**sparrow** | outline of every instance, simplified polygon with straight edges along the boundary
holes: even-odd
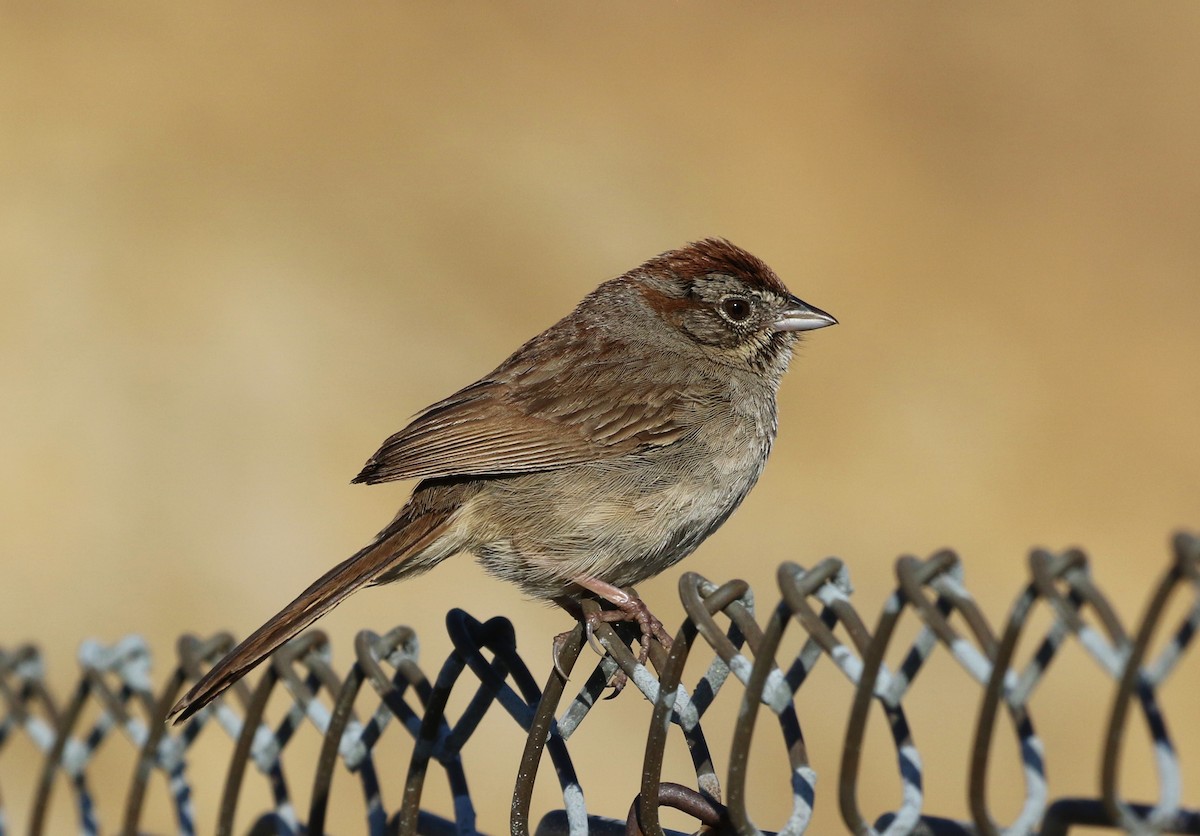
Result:
[[[257,664],[360,587],[390,583],[420,574],[459,552],[471,552],[488,573],[517,585],[530,597],[570,605],[588,592],[614,604],[601,620],[634,620],[642,624],[644,648],[648,635],[667,636],[631,587],[668,569],[691,553],[735,511],[761,475],[777,432],[776,394],[800,333],[836,324],[835,317],[796,298],[764,261],[724,239],[711,238],[664,253],[598,286],[567,316],[526,343],[490,373],[419,413],[406,427],[386,440],[353,480],[357,484],[420,479],[409,500],[368,545],[327,572],[210,669],[170,711],[177,724],[196,713]]]

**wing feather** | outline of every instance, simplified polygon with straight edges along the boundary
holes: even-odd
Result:
[[[707,414],[705,401],[682,393],[688,386],[663,387],[631,380],[623,367],[593,365],[582,368],[563,366],[559,377],[549,385],[539,369],[537,381],[524,381],[521,375],[503,374],[505,367],[424,411],[406,428],[388,438],[353,481],[373,484],[390,480],[492,474],[506,474],[553,469],[620,456],[674,443]]]

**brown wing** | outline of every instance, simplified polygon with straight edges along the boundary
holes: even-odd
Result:
[[[675,442],[702,418],[703,406],[694,396],[682,395],[683,386],[669,388],[631,381],[627,368],[610,363],[579,366],[553,364],[557,373],[551,376],[546,368],[515,368],[511,360],[491,377],[472,385],[426,410],[404,429],[387,440],[353,481],[373,484],[398,479],[444,477],[458,475],[505,474],[552,469],[615,457]]]

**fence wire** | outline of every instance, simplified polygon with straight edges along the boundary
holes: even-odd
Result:
[[[79,651],[79,680],[65,708],[50,693],[37,647],[0,650],[0,764],[17,736],[25,736],[42,755],[36,792],[26,811],[31,834],[44,834],[55,784],[68,785],[79,833],[98,834],[102,826],[89,780],[98,751],[114,738],[137,750],[119,832],[138,834],[148,786],[158,772],[165,778],[179,834],[196,833],[188,755],[200,734],[225,735],[234,746],[220,802],[218,833],[231,833],[244,780],[251,769],[267,778],[272,806],[255,814],[251,834],[324,833],[331,781],[340,769],[354,776],[365,801],[367,833],[473,834],[479,832],[461,751],[489,709],[499,707],[525,732],[524,752],[514,783],[509,833],[530,834],[533,786],[548,754],[563,806],[540,817],[534,834],[664,834],[659,810],[670,807],[694,817],[697,832],[761,834],[746,804],[751,738],[780,735],[791,768],[792,811],[776,832],[800,835],[810,823],[817,790],[794,700],[815,666],[827,658],[855,689],[836,788],[839,810],[849,832],[860,834],[1063,834],[1076,825],[1118,829],[1130,833],[1200,833],[1200,809],[1184,800],[1179,762],[1157,694],[1184,656],[1200,626],[1200,538],[1180,533],[1173,540],[1173,557],[1135,631],[1128,633],[1090,574],[1083,552],[1033,552],[1028,580],[999,631],[990,626],[964,584],[962,566],[952,551],[896,561],[896,586],[871,631],[853,604],[847,568],[833,557],[809,569],[786,562],[777,571],[779,602],[758,622],[749,586],[737,580],[719,586],[691,572],[680,577],[679,591],[686,615],[669,651],[652,642],[647,668],[630,648],[638,631],[603,623],[594,634],[606,652],[577,693],[565,700],[568,682],[552,670],[542,688],[518,653],[512,624],[502,617],[481,622],[456,609],[445,620],[454,648],[432,681],[418,664],[416,633],[402,626],[382,636],[364,630],[355,638],[353,666],[343,678],[331,667],[331,650],[323,633],[311,630],[276,652],[252,688],[243,682],[180,727],[167,727],[163,718],[179,695],[235,643],[230,635],[179,640],[176,666],[156,695],[146,642],[135,635],[109,646],[87,641]],[[1045,753],[1028,704],[1067,642],[1077,642],[1115,686],[1115,698],[1105,731],[1098,796],[1050,800]],[[903,701],[932,653],[946,651],[982,690],[969,767],[969,822],[924,812],[923,765],[905,717]],[[639,792],[623,819],[589,814],[567,744],[619,669],[652,704]],[[859,807],[864,738],[873,706],[890,732],[902,791],[897,808],[870,824]],[[988,803],[993,730],[1002,713],[1018,745],[1025,792],[1017,815],[1007,823],[997,821]],[[1117,782],[1129,715],[1141,714],[1152,738],[1159,797],[1139,802],[1125,798]],[[701,721],[722,687],[741,687],[741,703],[723,787]],[[414,739],[398,809],[386,809],[374,756],[390,726]],[[314,787],[305,816],[294,805],[284,765],[288,744],[306,722],[323,736],[317,764],[288,763]],[[671,733],[682,734],[694,765],[693,786],[661,781],[665,745]],[[453,821],[421,809],[425,779],[430,769],[442,771],[454,795]],[[911,611],[921,626],[895,671],[885,665],[901,618]],[[567,674],[580,660],[585,634],[580,626],[565,637],[558,662]],[[705,673],[690,690],[680,683],[686,662],[693,653],[714,654]],[[288,710],[273,727],[264,720],[265,708],[282,683]],[[804,644],[795,656],[780,657],[780,643],[788,630],[799,630]],[[1187,610],[1178,625],[1162,625],[1172,596],[1182,596]],[[378,705],[368,717],[354,710],[364,685],[376,692]],[[446,707],[456,688],[472,695],[462,715],[451,718]],[[1036,648],[1028,665],[1013,668],[1016,647],[1023,640]],[[1049,610],[1050,626],[1036,635],[1031,617],[1038,608]],[[1148,656],[1152,638],[1170,628],[1158,656]],[[0,836],[7,831],[8,812],[0,805]]]

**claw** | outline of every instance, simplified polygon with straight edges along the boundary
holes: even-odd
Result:
[[[594,619],[585,619],[585,632],[587,644],[600,656],[604,656],[608,653],[596,636],[594,630],[595,624]]]
[[[567,640],[573,631],[567,631],[555,636],[552,642],[552,659],[554,669],[564,681],[569,681],[569,675],[563,666],[562,658]]]
[[[614,699],[621,693],[628,682],[628,677],[623,670],[618,669],[608,684],[612,691],[603,698],[605,701]]]

